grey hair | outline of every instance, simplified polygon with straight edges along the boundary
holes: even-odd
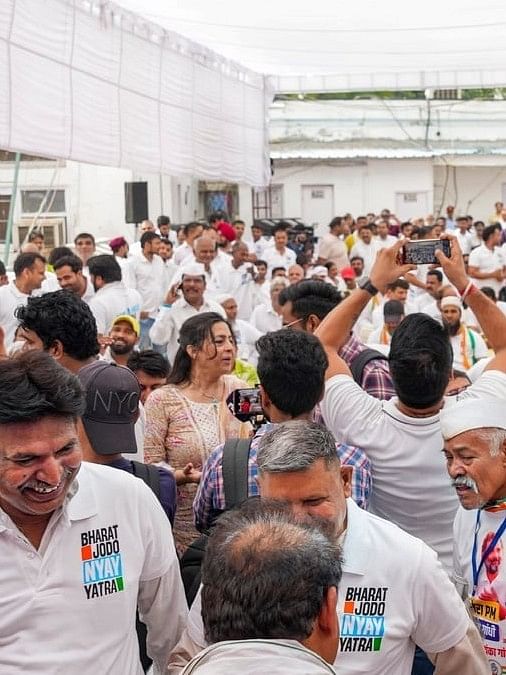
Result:
[[[275,277],[271,280],[270,285],[270,291],[274,290],[277,286],[281,287],[286,288],[290,285],[288,280],[284,277]]]
[[[206,638],[209,643],[235,639],[271,638],[303,640],[311,634],[329,588],[338,588],[342,573],[340,549],[336,542],[331,541],[313,524],[298,522],[285,504],[253,497],[236,509],[224,513],[218,520],[210,535],[202,567],[202,616]]]
[[[506,430],[498,428],[482,428],[475,431],[476,436],[481,440],[489,445],[489,452],[492,457],[496,457],[500,454],[502,446],[506,441]]]
[[[259,445],[257,457],[258,469],[260,473],[273,473],[294,472],[308,470],[318,459],[324,459],[327,466],[338,461],[335,438],[327,428],[320,424],[299,420],[294,420],[277,425],[273,430],[262,436]]]
[[[196,250],[198,245],[200,242],[209,241],[214,245],[214,249],[216,252],[217,247],[217,243],[210,238],[203,235],[201,235],[194,240],[192,244],[192,247],[194,251]]]

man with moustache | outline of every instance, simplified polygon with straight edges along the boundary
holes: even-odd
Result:
[[[116,365],[127,366],[129,359],[138,343],[140,336],[140,325],[136,318],[128,315],[120,315],[114,320],[109,333],[110,344],[102,359],[118,364]]]
[[[454,524],[454,581],[463,598],[468,599],[471,611],[480,630],[492,673],[503,673],[506,667],[506,650],[503,646],[506,635],[506,570],[503,564],[503,548],[505,544],[506,513],[506,399],[484,398],[480,400],[459,401],[453,406],[443,409],[441,416],[441,424],[447,468],[460,503]]]
[[[449,334],[453,352],[453,367],[458,370],[468,370],[479,360],[488,356],[488,349],[482,337],[475,331],[466,325],[463,319],[463,307],[460,298],[454,295],[449,295],[441,299],[441,315],[443,320],[443,324],[447,329]]]
[[[158,671],[163,671],[170,651],[180,635],[186,618],[185,599],[173,542],[167,531],[171,527],[155,496],[143,482],[125,472],[83,462],[76,423],[84,410],[84,393],[76,377],[61,366],[48,353],[32,352],[0,362],[0,556],[0,673],[86,673],[92,668],[115,675],[142,675],[134,618],[137,606],[148,631],[147,647]]]
[[[480,645],[479,635],[456,591],[433,550],[420,540],[409,535],[398,527],[359,508],[350,497],[352,467],[340,464],[333,435],[323,426],[303,420],[295,420],[280,424],[263,435],[259,445],[257,460],[260,497],[286,502],[299,520],[324,524],[327,536],[341,544],[344,562],[337,609],[341,631],[340,648],[336,663],[340,675],[371,673],[375,675],[410,675],[416,643],[429,654],[437,675],[486,675],[488,671],[485,655]],[[176,675],[187,660],[206,646],[200,608],[201,599],[198,594],[190,611],[187,627],[169,662],[169,675]]]

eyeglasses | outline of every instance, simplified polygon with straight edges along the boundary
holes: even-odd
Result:
[[[303,318],[299,318],[299,319],[294,320],[291,322],[283,325],[282,328],[284,329],[288,329],[294,325],[304,320]]]

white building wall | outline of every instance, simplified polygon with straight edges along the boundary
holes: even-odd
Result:
[[[347,211],[356,216],[372,211],[377,213],[386,207],[395,212],[396,192],[426,192],[428,196],[428,209],[432,210],[433,194],[433,169],[431,160],[365,160],[354,164],[340,165],[330,162],[309,166],[302,161],[281,165],[276,162],[273,183],[283,186],[284,217],[301,215],[302,187],[306,185],[332,185],[334,194],[334,215],[342,215]]]
[[[436,212],[440,209],[443,215],[447,205],[454,205],[458,214],[472,215],[475,220],[483,220],[486,224],[489,217],[494,211],[494,203],[498,201],[506,201],[506,165],[490,166],[463,165],[455,166],[443,166],[434,166],[434,184],[435,194],[434,203]]]

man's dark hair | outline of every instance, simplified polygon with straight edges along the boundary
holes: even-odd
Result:
[[[87,303],[72,292],[67,290],[60,290],[37,297],[29,297],[26,305],[18,307],[15,311],[15,315],[24,329],[31,330],[42,340],[44,350],[50,349],[57,340],[61,342],[65,354],[79,361],[84,361],[97,355],[99,350],[96,321]]]
[[[497,301],[497,296],[495,291],[493,288],[485,286],[480,289],[482,293],[495,302]]]
[[[15,260],[13,266],[13,270],[16,278],[20,276],[24,269],[31,269],[36,261],[38,260],[45,264],[47,260],[40,253],[30,252],[25,253],[20,253]]]
[[[274,278],[275,277],[277,272],[281,270],[285,272],[287,271],[285,267],[283,266],[277,266],[272,269],[272,278]]]
[[[432,269],[434,270],[430,270],[427,272],[427,276],[431,275],[436,277],[441,284],[443,280],[443,275],[441,271],[437,269]]]
[[[483,241],[487,242],[490,237],[497,231],[501,231],[501,226],[499,223],[495,223],[484,228],[482,235]]]
[[[262,260],[256,260],[254,264],[256,265],[254,266],[262,265],[266,267],[268,267],[268,263],[266,261]]]
[[[6,275],[6,269],[4,264],[1,260],[0,263],[0,275],[2,276]]]
[[[389,360],[391,374],[396,393],[403,404],[416,409],[428,408],[436,404],[442,399],[450,377],[453,354],[447,330],[440,323],[423,313],[415,313],[407,316],[395,331],[391,341]]]
[[[74,255],[74,252],[70,248],[65,246],[55,247],[50,253],[48,257],[48,263],[54,267],[54,265],[58,259],[62,257]]]
[[[161,243],[168,245],[172,248],[173,248],[173,242],[169,239],[165,237],[161,237],[160,239]]]
[[[329,226],[329,230],[331,230],[335,227],[337,226],[341,226],[342,222],[342,220],[341,216],[336,216],[330,221]]]
[[[274,405],[281,411],[294,417],[312,411],[323,395],[325,372],[328,366],[328,359],[320,342],[314,335],[304,332],[284,329],[261,336],[256,344],[259,355],[257,369],[260,382]]]
[[[283,306],[288,302],[292,302],[292,312],[295,317],[300,318],[306,321],[312,313],[321,320],[342,300],[342,296],[336,288],[326,282],[317,280],[303,280],[298,283],[290,286],[282,290],[278,299],[280,305]]]
[[[197,221],[192,221],[184,226],[183,231],[185,236],[187,236],[192,232],[198,228],[203,227],[202,223],[196,222]]]
[[[153,350],[145,350],[137,352],[135,350],[130,356],[127,363],[127,367],[135,373],[136,371],[141,370],[153,377],[163,377],[167,378],[170,370],[170,365],[166,357],[159,353]]]
[[[28,242],[32,242],[38,239],[42,238],[43,241],[44,239],[44,233],[40,230],[34,229],[29,233],[28,238]]]
[[[157,233],[153,231],[147,231],[142,234],[142,235],[140,239],[141,248],[143,249],[147,243],[151,243],[154,239],[161,239],[160,235]]]
[[[95,276],[100,276],[106,284],[116,282],[122,280],[122,273],[121,268],[114,255],[102,254],[89,259],[88,264],[89,274]],[[150,234],[149,232],[144,234]]]
[[[432,228],[427,226],[423,226],[418,229],[418,236],[419,240],[422,240],[428,238],[431,234]],[[437,224],[436,222],[435,225]]]
[[[227,640],[256,639],[291,639],[301,641],[310,636],[329,589],[339,585],[342,573],[339,547],[322,533],[318,527],[298,522],[285,505],[253,498],[238,509],[223,513],[210,534],[202,567],[202,616],[206,640],[211,643]]]
[[[89,233],[84,232],[77,235],[74,240],[74,244],[77,244],[78,240],[83,239],[91,239],[94,245],[95,245],[95,239],[93,235]]]
[[[397,300],[389,300],[384,303],[383,309],[383,314],[386,322],[388,317],[392,316],[397,317],[403,316],[405,313],[405,309],[403,303]]]
[[[53,265],[55,271],[65,266],[68,266],[75,273],[82,271],[83,267],[83,264],[81,260],[77,255],[71,255],[58,258]],[[93,259],[91,257],[90,261]]]
[[[62,367],[50,356],[43,352],[32,351],[18,354],[15,358],[0,360],[0,388],[2,392],[0,399],[0,424],[7,424],[33,422],[47,416],[69,417],[75,419],[84,413],[85,405],[84,393],[77,378],[66,369]]]
[[[387,288],[389,289],[387,290],[393,291],[397,289],[397,288],[401,288],[405,290],[409,290],[409,284],[406,280],[402,278],[399,278],[388,284]]]
[[[282,223],[278,223],[273,227],[272,231],[272,235],[276,234],[279,231],[288,232],[288,227],[286,224]]]
[[[363,264],[364,262],[364,258],[362,256],[356,255],[350,258],[350,265],[353,261],[357,260],[360,260]]]
[[[209,224],[211,225],[219,221],[228,219],[227,213],[226,212],[222,210],[218,210],[218,211],[213,212],[209,215],[208,220]]]
[[[157,226],[159,227],[162,225],[170,225],[171,222],[169,217],[165,215],[159,215],[157,219]]]
[[[235,219],[232,223],[233,226],[237,224],[241,224],[246,225],[245,221],[241,219]]]

